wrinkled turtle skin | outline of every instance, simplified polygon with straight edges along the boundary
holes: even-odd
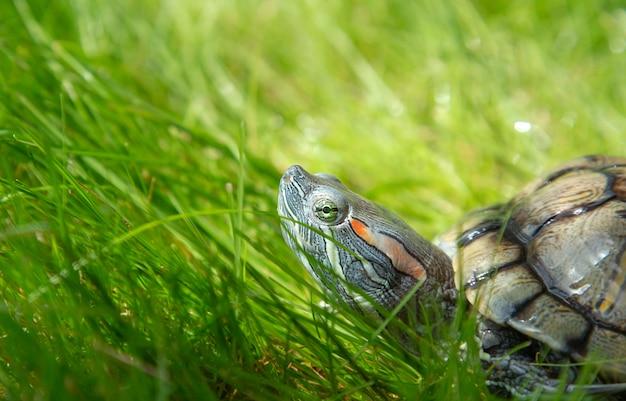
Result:
[[[506,325],[578,360],[588,356],[608,362],[601,363],[601,372],[615,381],[626,381],[626,158],[590,156],[572,162],[528,186],[508,203],[472,213],[457,227],[442,237],[439,244],[451,257],[456,275],[457,287],[463,286],[468,299],[485,317],[501,325]]]
[[[478,338],[489,363],[488,385],[509,394],[528,395],[536,391],[558,391],[558,382],[536,363],[534,351],[510,353],[518,338],[536,345],[546,344],[557,354],[577,360],[596,361],[600,376],[609,383],[626,383],[626,158],[590,155],[571,162],[529,185],[508,202],[470,213],[456,226],[432,244],[414,231],[393,213],[349,190],[335,177],[325,174],[310,174],[299,166],[290,167],[282,177],[279,189],[278,207],[284,238],[309,272],[329,294],[336,295],[358,310],[368,309],[369,299],[390,310],[413,288],[418,287],[414,297],[423,305],[443,307],[442,316],[452,316],[459,295],[463,293],[480,314]],[[624,392],[625,384],[599,384],[585,387],[588,392]],[[576,388],[569,383],[566,389]]]

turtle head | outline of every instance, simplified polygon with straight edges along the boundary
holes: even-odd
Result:
[[[327,174],[310,174],[301,167],[296,165],[287,169],[279,182],[278,211],[282,219],[281,225],[284,239],[310,273],[322,287],[332,294],[340,295],[348,304],[359,309],[371,309],[370,299],[387,309],[393,308],[407,292],[415,286],[429,282],[428,289],[435,291],[439,287],[448,285],[452,277],[449,259],[442,252],[420,236],[398,217],[384,208],[352,192],[335,177]]]

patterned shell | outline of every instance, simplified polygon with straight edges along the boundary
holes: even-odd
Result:
[[[601,371],[606,376],[626,381],[626,159],[601,156],[590,156],[572,162],[528,186],[508,203],[470,213],[459,226],[442,237],[441,247],[451,250],[458,286],[464,286],[468,299],[482,315],[500,324],[505,324],[525,334],[577,359],[590,357],[602,360]]]

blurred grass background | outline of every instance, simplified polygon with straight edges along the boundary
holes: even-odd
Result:
[[[470,346],[468,362],[460,359],[458,348],[472,337],[473,322],[458,318],[443,337],[421,338],[421,358],[404,354],[390,336],[377,334],[357,316],[318,308],[319,293],[280,239],[274,199],[281,170],[296,162],[312,170],[334,173],[358,191],[398,212],[428,238],[442,231],[471,208],[505,200],[531,178],[564,160],[591,153],[626,154],[626,11],[623,2],[513,1],[360,1],[4,0],[0,7],[0,397],[10,399],[259,399],[388,399],[467,400],[488,398],[474,347]]]

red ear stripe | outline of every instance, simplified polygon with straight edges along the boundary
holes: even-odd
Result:
[[[350,224],[355,233],[362,239],[371,245],[375,245],[372,240],[373,240],[371,234],[367,225],[361,221],[352,217],[350,220]]]
[[[422,264],[407,251],[403,244],[394,238],[383,233],[379,233],[372,230],[363,222],[352,217],[350,224],[355,233],[362,239],[382,252],[390,259],[395,269],[403,273],[411,276],[420,281],[426,280],[426,272]]]
[[[422,264],[407,251],[403,244],[394,238],[383,234],[376,235],[382,239],[376,242],[383,244],[379,248],[391,259],[393,264],[396,269],[421,281],[426,279],[426,272]]]

